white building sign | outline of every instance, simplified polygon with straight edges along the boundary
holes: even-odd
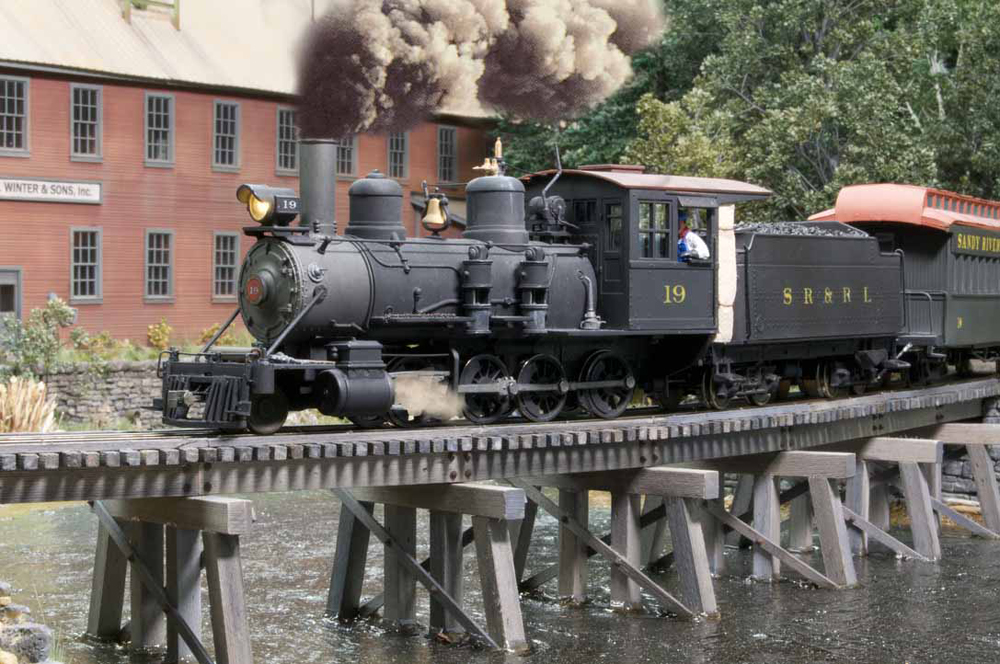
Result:
[[[10,178],[0,176],[0,200],[10,200],[67,203],[98,204],[102,203],[102,185],[98,182],[79,182]]]

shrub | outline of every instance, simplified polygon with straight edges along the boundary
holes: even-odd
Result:
[[[0,433],[17,432],[44,432],[53,430],[55,421],[55,403],[48,395],[45,383],[24,377],[15,376],[0,384]]]
[[[216,342],[216,346],[237,346],[239,341],[231,326]],[[200,339],[200,345],[203,346],[208,343],[221,327],[221,323],[216,323],[201,332]]]
[[[167,350],[170,345],[170,336],[173,330],[164,317],[159,323],[153,324],[148,326],[147,338],[150,346],[161,350]]]
[[[62,345],[59,334],[60,329],[71,326],[75,318],[75,311],[59,298],[53,298],[42,308],[33,309],[25,322],[12,316],[0,317],[0,363],[4,368],[4,373],[18,375],[32,375],[35,371],[48,372],[55,364]]]

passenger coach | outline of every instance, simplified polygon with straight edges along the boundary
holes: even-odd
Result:
[[[948,362],[958,367],[960,373],[969,373],[971,358],[994,361],[1000,358],[1000,203],[930,188],[896,184],[870,184],[845,187],[839,194],[835,207],[812,216],[812,220],[839,221],[863,230],[877,238],[882,252],[901,252],[904,258],[904,320],[899,342],[901,346],[911,345],[907,355],[912,364],[911,377],[919,383],[944,377]]]

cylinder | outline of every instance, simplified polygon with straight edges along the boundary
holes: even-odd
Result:
[[[385,176],[376,169],[366,177],[355,181],[349,189],[350,215],[345,234],[366,239],[389,240],[395,238],[402,239],[406,237],[406,230],[402,223],[403,192],[398,182]]]
[[[336,235],[337,230],[335,209],[336,189],[336,167],[337,143],[334,139],[304,138],[299,141],[299,171],[301,208],[300,225],[310,227],[325,235]]]
[[[527,244],[529,237],[525,224],[524,196],[526,192],[521,182],[514,178],[503,176],[486,176],[474,180],[466,186],[467,202],[467,230],[462,234],[464,238],[499,244]]]

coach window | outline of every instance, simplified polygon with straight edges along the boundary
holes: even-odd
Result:
[[[102,295],[102,231],[98,228],[72,228],[71,233],[71,278],[70,299],[71,303],[100,303]]]
[[[145,298],[149,301],[172,301],[174,293],[173,288],[173,272],[174,232],[167,230],[147,230],[145,237]]]
[[[102,88],[98,86],[77,84],[71,84],[71,160],[76,161],[101,161],[102,155]]]
[[[215,232],[214,237],[213,278],[213,299],[218,300],[235,300],[236,290],[237,265],[239,249],[239,234],[230,232]]]
[[[147,166],[162,167],[172,167],[174,163],[174,95],[164,94],[145,93],[145,162]]]
[[[0,316],[10,316],[21,317],[21,272],[20,268],[0,268]]]
[[[570,208],[572,216],[570,221],[578,225],[592,223],[597,220],[597,200],[576,200],[571,202]]]
[[[29,78],[6,77],[0,77],[0,156],[12,156],[25,157],[29,156],[29,136],[28,132],[29,118]]]

